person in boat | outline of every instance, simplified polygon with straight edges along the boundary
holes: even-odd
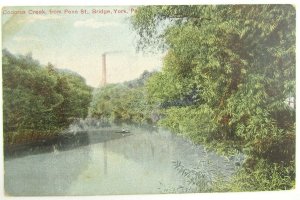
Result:
[[[130,131],[125,129],[125,127],[124,129],[123,127],[121,132],[123,136],[128,133],[130,133]]]
[[[126,131],[123,127],[122,129],[121,133],[122,131],[122,136],[124,136],[126,132]]]
[[[121,131],[116,131],[116,133],[129,133],[129,131],[123,128],[122,127]]]

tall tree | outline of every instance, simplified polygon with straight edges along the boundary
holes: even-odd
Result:
[[[290,97],[295,97],[295,38],[296,14],[294,6],[288,5],[190,5],[188,6],[146,6],[138,8],[136,14],[132,19],[132,23],[140,38],[138,48],[144,50],[154,47],[167,50],[162,71],[151,78],[147,85],[150,100],[157,102],[165,109],[165,119],[161,122],[177,131],[188,135],[199,141],[214,141],[218,142],[230,141],[251,154],[278,162],[283,161],[287,156],[289,161],[294,158],[294,140],[289,138],[294,138],[295,110],[288,106],[286,99]],[[279,156],[274,156],[272,152],[277,152]],[[289,141],[291,145],[287,146],[285,141]]]

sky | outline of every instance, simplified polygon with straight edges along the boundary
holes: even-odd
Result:
[[[136,49],[137,35],[131,27],[129,18],[134,12],[135,7],[126,6],[126,7],[115,6],[111,7],[86,7],[80,6],[78,7],[4,7],[2,10],[2,47],[15,54],[23,54],[32,53],[33,58],[39,60],[41,64],[52,63],[55,67],[60,68],[69,69],[76,72],[85,78],[88,85],[98,87],[101,81],[102,53],[110,51],[117,51],[118,53],[107,54],[107,82],[110,83],[122,82],[136,78],[145,70],[159,70],[162,65],[162,53],[153,54],[137,53]]]

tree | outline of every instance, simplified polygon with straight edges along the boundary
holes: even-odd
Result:
[[[110,84],[104,87],[98,89],[94,94],[93,100],[90,107],[89,111],[89,115],[96,118],[116,122],[146,123],[152,123],[151,113],[153,109],[149,103],[147,102],[146,97],[144,85],[151,76],[153,76],[153,72],[144,71],[139,78],[129,81],[123,83],[115,84]]]
[[[210,144],[234,148],[242,151],[249,156],[249,167],[255,165],[254,160],[261,159],[286,165],[293,163],[295,152],[294,140],[295,136],[295,110],[289,107],[284,101],[291,96],[295,97],[295,8],[289,5],[191,5],[189,6],[146,6],[138,8],[132,19],[132,23],[140,38],[138,48],[142,50],[153,47],[167,49],[167,54],[162,71],[150,78],[146,86],[150,101],[158,103],[164,109],[165,117],[160,123],[178,132],[190,136],[195,142],[206,142]]]
[[[86,85],[83,78],[73,73],[60,72],[50,63],[45,67],[40,65],[38,61],[34,60],[30,54],[26,56],[16,56],[10,53],[6,50],[3,50],[3,104],[4,126],[4,133],[5,141],[12,142],[13,135],[17,135],[25,140],[31,140],[34,135],[44,135],[48,133],[56,134],[60,131],[65,128],[76,118],[83,118],[87,116],[88,108],[91,98],[91,88]]]

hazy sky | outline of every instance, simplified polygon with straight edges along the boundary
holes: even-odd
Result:
[[[2,10],[3,48],[7,48],[11,52],[15,54],[26,54],[31,51],[34,59],[38,60],[43,64],[50,62],[57,68],[67,68],[78,73],[84,77],[89,85],[96,87],[99,86],[101,75],[101,56],[103,52],[112,51],[121,51],[118,53],[107,55],[107,81],[111,83],[116,82],[120,82],[138,77],[145,70],[158,69],[161,65],[162,55],[144,55],[141,53],[137,54],[135,49],[136,33],[131,29],[129,18],[132,15],[133,7],[7,7]],[[50,13],[50,9],[53,11],[60,11],[60,14]],[[70,11],[75,11],[79,12],[71,14]],[[38,14],[34,11],[40,11]],[[88,13],[86,15],[84,9]],[[97,13],[93,12],[97,9]]]

